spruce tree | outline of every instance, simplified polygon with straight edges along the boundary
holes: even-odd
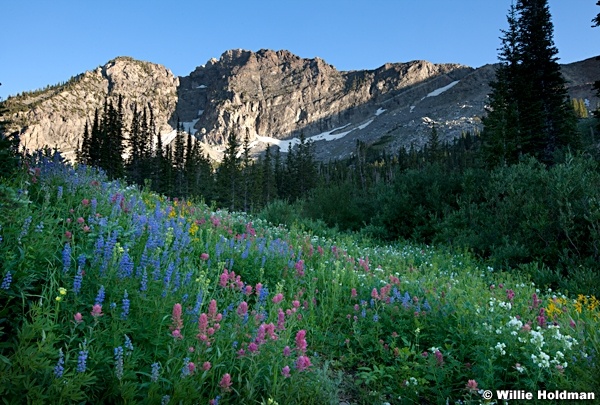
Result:
[[[518,95],[521,134],[526,153],[537,157],[547,165],[554,161],[555,153],[568,146],[579,147],[573,112],[569,105],[566,83],[561,73],[557,57],[558,51],[553,42],[553,28],[547,0],[518,0],[516,7],[519,17],[518,44],[519,66]]]
[[[234,133],[231,131],[227,138],[227,146],[222,160],[216,172],[217,180],[218,194],[219,200],[222,206],[228,207],[230,211],[236,210],[239,206],[239,201],[236,196],[240,188],[240,169],[241,163],[237,153],[240,146],[238,139]]]
[[[250,155],[250,144],[249,135],[247,131],[243,139],[242,149],[242,159],[241,163],[242,167],[242,171],[241,176],[242,176],[243,196],[243,210],[247,213],[249,209],[250,197],[251,174],[250,162],[251,164]]]
[[[9,123],[6,121],[0,121],[0,177],[9,177],[13,171],[17,168],[19,160],[18,157],[18,149],[20,142],[20,140],[18,132],[9,133],[5,133],[6,127]],[[8,111],[5,102],[0,102],[0,116],[5,115]]]
[[[89,144],[89,153],[88,160],[87,164],[92,166],[99,167],[101,158],[102,137],[100,125],[99,111],[97,107],[95,110]]]
[[[266,205],[274,199],[277,195],[277,189],[275,179],[270,145],[267,145],[264,158],[262,161],[262,203]]]
[[[134,182],[141,185],[143,180],[141,171],[142,159],[143,159],[141,147],[141,119],[140,114],[137,109],[137,105],[134,105],[133,114],[129,135],[128,144],[129,150],[128,165],[128,171],[129,175]]]
[[[499,55],[500,65],[496,72],[496,80],[491,83],[492,91],[490,95],[490,111],[484,122],[483,150],[489,164],[511,164],[517,162],[522,155],[532,155],[547,164],[553,163],[557,152],[567,147],[579,148],[579,142],[575,126],[575,116],[569,102],[564,80],[556,56],[558,52],[553,41],[553,29],[547,0],[518,0],[515,6],[511,6],[508,16],[509,29],[503,32],[501,51]]]
[[[77,159],[78,163],[83,164],[89,164],[90,158],[90,144],[91,140],[88,121],[86,120],[85,126],[84,128],[84,132],[81,144],[81,148],[78,147],[78,154]]]

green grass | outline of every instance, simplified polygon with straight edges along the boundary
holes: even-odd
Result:
[[[597,385],[600,314],[596,297],[568,297],[556,291],[541,291],[524,276],[499,272],[483,266],[467,254],[408,244],[381,246],[341,234],[326,238],[310,234],[298,227],[273,226],[249,215],[216,210],[192,201],[175,201],[117,182],[111,182],[92,169],[68,167],[39,156],[30,163],[31,169],[3,182],[0,212],[0,397],[4,403],[150,403],[338,404],[342,400],[363,404],[424,404],[485,403],[478,390],[501,389],[592,391]]]

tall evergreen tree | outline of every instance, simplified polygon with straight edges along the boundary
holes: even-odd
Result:
[[[264,205],[268,204],[273,199],[277,197],[277,187],[274,172],[270,145],[267,145],[264,158],[262,161],[263,170],[262,168],[262,201]]]
[[[240,182],[241,164],[238,152],[240,145],[236,135],[231,131],[227,138],[227,146],[222,160],[217,170],[216,176],[217,176],[218,197],[222,205],[228,207],[232,212],[240,206],[239,199],[235,199],[240,190]]]
[[[141,166],[143,162],[143,156],[141,144],[141,139],[142,135],[141,130],[141,117],[136,104],[134,104],[133,111],[133,115],[129,135],[128,141],[129,155],[127,164],[129,176],[136,184],[142,184],[143,179],[141,171]]]
[[[491,84],[490,111],[484,122],[484,155],[495,164],[501,163],[510,164],[515,163],[523,155],[532,155],[549,165],[554,161],[556,152],[569,146],[577,148],[579,144],[575,124],[575,117],[569,101],[565,85],[556,56],[558,52],[553,41],[553,29],[547,0],[518,0],[515,6],[511,6],[508,16],[509,30],[503,31],[502,46],[499,56],[500,65],[496,73],[496,80]]]
[[[250,144],[249,135],[247,131],[243,139],[242,149],[242,159],[241,163],[242,167],[242,172],[243,202],[242,206],[244,211],[247,212],[249,211],[250,197],[250,188],[252,180],[251,177],[252,172],[250,166],[251,161],[250,156]]]
[[[77,159],[78,163],[83,164],[89,164],[90,158],[90,141],[91,141],[88,121],[86,120],[85,126],[84,128],[84,132],[81,144],[81,148],[77,147],[78,151]]]
[[[97,107],[95,110],[90,137],[89,146],[89,153],[88,160],[87,164],[93,166],[100,166],[100,156],[102,144],[102,137],[100,125],[99,111]]]
[[[18,148],[20,143],[19,132],[8,133],[4,133],[9,123],[5,121],[0,121],[0,177],[9,176],[18,165]],[[0,116],[5,115],[8,111],[5,102],[0,102]]]
[[[520,61],[519,72],[520,77],[518,90],[519,112],[521,119],[521,133],[526,152],[539,158],[543,162],[548,164],[553,162],[557,151],[569,146],[577,148],[580,146],[577,137],[575,118],[573,111],[570,107],[565,81],[561,73],[557,57],[558,51],[553,42],[553,26],[547,0],[518,0],[515,8],[519,14],[518,53]]]

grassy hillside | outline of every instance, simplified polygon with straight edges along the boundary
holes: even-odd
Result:
[[[599,385],[600,309],[596,297],[569,297],[557,291],[541,291],[527,279],[482,267],[467,254],[458,254],[424,246],[399,245],[381,246],[357,241],[345,234],[327,240],[294,228],[275,227],[247,215],[214,210],[201,203],[168,199],[107,178],[93,169],[66,167],[58,157],[35,156],[26,170],[0,184],[0,397],[4,403],[307,404],[331,403],[404,404],[493,403],[483,399],[484,391],[500,389],[590,391]]]

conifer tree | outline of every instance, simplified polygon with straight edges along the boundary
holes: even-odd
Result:
[[[102,137],[100,125],[99,111],[97,107],[95,110],[89,144],[89,158],[87,164],[93,166],[99,166],[100,164],[102,141]]]
[[[91,139],[90,138],[89,125],[87,119],[84,128],[84,132],[81,144],[81,148],[77,148],[78,152],[77,159],[78,163],[83,164],[89,164],[90,156],[90,143]]]
[[[227,138],[227,146],[222,160],[217,170],[217,182],[219,198],[222,205],[227,207],[233,212],[239,205],[239,201],[236,196],[240,188],[240,159],[238,156],[238,150],[240,145],[235,134],[231,131]]]
[[[299,138],[300,142],[296,156],[295,168],[295,179],[298,183],[297,190],[297,197],[305,197],[310,190],[315,187],[316,183],[317,172],[313,149],[312,141],[307,140],[303,132],[302,131]]]
[[[137,105],[135,103],[133,109],[133,114],[128,141],[129,155],[127,164],[129,175],[134,182],[138,184],[142,184],[143,179],[141,171],[141,166],[143,157],[141,147],[141,139],[142,135],[141,130],[140,114],[137,109]]]
[[[0,121],[0,177],[8,177],[18,165],[18,149],[20,140],[18,132],[9,133],[5,133],[5,129],[8,123],[5,121]],[[4,102],[0,102],[0,116],[5,115],[8,111]]]
[[[267,145],[264,158],[262,161],[262,201],[265,206],[274,199],[277,195],[277,188],[275,179],[270,145]]]
[[[250,155],[250,144],[249,135],[247,131],[243,139],[242,149],[242,159],[241,163],[242,167],[242,171],[241,176],[242,176],[243,196],[243,210],[247,213],[249,209],[250,197],[250,186],[252,181],[251,177],[250,162],[251,164]]]
[[[565,85],[556,56],[558,52],[553,41],[553,29],[547,0],[518,0],[515,6],[511,6],[508,16],[509,30],[503,31],[502,46],[499,56],[500,62],[490,96],[490,112],[484,122],[484,151],[489,159],[499,163],[510,164],[516,162],[523,155],[535,156],[547,165],[554,161],[556,152],[568,147],[579,147],[573,111],[569,103]]]

